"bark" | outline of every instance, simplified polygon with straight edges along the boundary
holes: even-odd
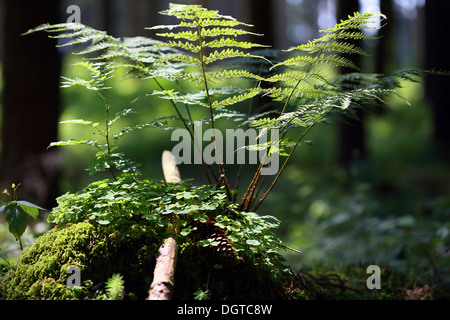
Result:
[[[168,237],[159,248],[159,254],[156,261],[153,280],[150,289],[148,300],[170,300],[171,298],[174,285],[174,278],[177,256],[177,241],[172,237]],[[175,163],[174,158],[170,151],[164,151],[162,157],[162,166],[166,182],[173,183],[178,183],[181,181],[179,171]]]
[[[450,48],[450,43],[444,36],[447,31],[450,27],[450,20],[447,15],[450,9],[450,3],[447,1],[438,1],[427,1],[425,6],[426,22],[426,69],[450,70],[450,60],[447,55]],[[450,130],[448,122],[450,118],[450,110],[448,103],[447,91],[450,85],[450,77],[445,77],[431,76],[426,78],[426,94],[432,108],[433,116],[433,136],[437,149],[437,154],[442,160],[446,161],[450,160]]]
[[[154,271],[154,276],[153,281],[150,287],[150,291],[149,295],[148,300],[170,300],[171,298],[174,285],[174,277],[176,264],[177,254],[177,245],[176,241],[173,237],[169,237],[159,248],[159,253]]]
[[[360,110],[355,110],[355,118],[347,117],[338,124],[339,137],[338,135],[338,163],[344,167],[348,167],[356,160],[363,159],[366,155],[365,130],[364,125],[364,112]],[[340,0],[338,3],[337,21],[345,19],[350,15],[359,10],[359,4],[358,0]],[[356,65],[360,66],[361,62],[359,57],[356,55],[342,55],[353,61]],[[354,71],[343,68],[340,73],[352,72]],[[361,41],[359,40],[353,42],[360,47],[361,45]]]
[[[162,166],[164,174],[165,180],[166,182],[171,183],[179,183],[181,180],[179,171],[177,167],[173,156],[171,152],[167,150],[163,152],[162,159]]]
[[[2,101],[3,105],[2,116],[0,182],[2,189],[8,187],[13,183],[21,183],[20,196],[49,209],[55,204],[54,200],[59,194],[57,184],[61,163],[57,150],[46,150],[50,143],[57,140],[57,127],[59,115],[59,88],[61,59],[56,47],[56,40],[48,38],[46,33],[37,33],[25,36],[20,34],[43,23],[58,23],[59,1],[48,0],[38,1],[27,1],[23,0],[9,1],[1,1],[4,16],[3,23],[3,35],[0,39],[3,43],[3,78],[4,84]]]

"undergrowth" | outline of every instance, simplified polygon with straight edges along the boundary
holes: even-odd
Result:
[[[362,73],[350,59],[344,58],[343,54],[366,55],[362,49],[351,43],[352,40],[375,40],[361,30],[376,28],[386,17],[380,13],[356,13],[326,30],[321,30],[323,36],[280,53],[266,49],[262,45],[240,39],[255,34],[246,30],[250,25],[200,6],[171,4],[169,8],[160,13],[178,20],[177,24],[151,27],[163,41],[140,37],[119,39],[85,25],[73,23],[40,26],[28,32],[46,31],[61,42],[60,46],[75,46],[83,60],[75,65],[88,71],[88,78],[63,77],[62,88],[79,86],[96,94],[103,105],[104,119],[97,120],[73,119],[63,123],[84,126],[93,139],[76,138],[52,143],[49,147],[83,145],[95,148],[96,154],[88,169],[90,173],[108,172],[111,178],[94,182],[78,192],[63,194],[47,220],[58,227],[48,237],[74,226],[88,225],[118,231],[131,224],[150,230],[160,244],[167,235],[176,236],[180,249],[180,260],[195,270],[195,263],[187,253],[195,255],[198,250],[223,246],[221,239],[232,246],[234,261],[216,278],[220,286],[212,288],[199,286],[188,294],[179,292],[179,297],[211,298],[222,298],[228,294],[220,291],[226,287],[240,298],[236,283],[227,283],[227,276],[243,272],[256,281],[261,274],[253,274],[255,267],[265,273],[268,279],[285,279],[286,275],[296,277],[283,263],[279,250],[287,248],[273,232],[281,223],[276,217],[254,213],[271,193],[297,148],[310,142],[305,138],[317,124],[328,120],[331,114],[354,115],[354,111],[374,102],[382,102],[387,95],[400,95],[398,89],[404,81],[416,81],[417,77],[433,72],[422,70],[401,71],[388,75]],[[195,127],[202,123],[211,130],[210,159],[202,155],[201,163],[210,185],[196,186],[189,180],[176,184],[141,178],[138,165],[119,150],[119,141],[130,133],[149,128],[168,130],[184,128],[196,149]],[[117,109],[108,98],[111,80],[119,69],[125,70],[128,76],[151,82],[157,89],[147,93],[170,102],[171,113],[144,123],[118,128],[121,119],[134,113],[131,108]],[[260,162],[246,183],[239,183],[244,164],[235,175],[236,187],[232,187],[224,156],[220,153],[218,123],[223,120],[232,121],[234,128],[250,128],[261,132],[255,142],[245,145],[245,150],[261,152]],[[321,65],[354,69],[353,73],[335,76],[322,71]],[[271,157],[282,158],[281,167],[271,176],[266,173],[272,163],[266,161]],[[220,234],[198,235],[201,224],[213,224]],[[121,282],[116,277],[107,289],[116,288],[106,296],[121,297]],[[272,102],[269,107],[254,105],[257,97],[269,97]],[[285,286],[285,293],[291,290],[292,296],[312,298],[307,293]],[[212,274],[224,267],[219,264],[209,265]],[[206,117],[194,118],[196,109],[204,110]],[[270,138],[264,142],[260,135],[270,132]],[[244,291],[254,292],[260,288],[248,286]],[[24,250],[22,261],[31,251]],[[37,290],[44,290],[39,279]],[[60,278],[58,288],[65,290]],[[112,233],[127,238],[124,233]]]

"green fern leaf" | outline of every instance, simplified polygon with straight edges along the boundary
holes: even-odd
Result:
[[[234,69],[236,70],[224,70],[220,72],[210,73],[206,74],[207,81],[213,83],[217,83],[217,82],[226,80],[234,78],[246,78],[258,80],[264,80],[264,78],[252,73],[245,70],[240,70]]]
[[[100,149],[105,146],[97,141],[89,140],[88,140],[68,139],[70,140],[60,141],[50,143],[49,148],[51,147],[60,146],[64,146],[83,145],[87,145],[92,146],[96,148]]]
[[[286,60],[277,64],[272,67],[273,68],[281,66],[294,66],[302,68],[307,68],[311,66],[315,66],[321,64],[326,64],[330,65],[334,67],[347,67],[358,70],[358,68],[353,62],[346,58],[335,55],[329,55],[321,54],[314,56],[297,56]]]
[[[219,101],[215,101],[211,104],[214,109],[220,109],[225,107],[234,105],[245,100],[250,99],[256,96],[262,92],[262,90],[258,88],[254,89],[249,89],[245,91],[248,91],[244,93],[239,95],[235,95],[231,97]]]

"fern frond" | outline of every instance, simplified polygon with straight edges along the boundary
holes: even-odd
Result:
[[[268,46],[250,42],[242,41],[238,41],[234,38],[223,38],[223,37],[219,39],[215,39],[204,43],[204,47],[214,48],[231,47],[237,47],[245,49],[248,49],[256,47],[268,47]]]
[[[197,105],[208,108],[207,103],[200,101],[206,99],[206,95],[203,93],[186,94],[182,94],[173,90],[166,90],[160,91],[156,90],[151,94],[156,95],[157,95],[161,98],[165,99],[170,100],[176,103],[182,103],[188,105]]]
[[[379,39],[366,33],[359,31],[352,31],[340,30],[339,32],[326,34],[321,38],[319,38],[323,41],[336,40],[369,40],[371,41]]]
[[[104,146],[104,145],[99,143],[98,141],[88,140],[68,139],[70,140],[60,141],[50,143],[49,148],[51,147],[60,146],[79,145],[87,145],[92,146],[96,148],[101,150]]]
[[[176,128],[171,127],[170,128],[165,120],[172,119],[176,119],[176,117],[161,117],[163,118],[158,118],[153,121],[149,123],[144,124],[140,124],[132,126],[128,126],[121,129],[119,133],[112,136],[116,140],[117,140],[127,134],[135,131],[147,128],[155,128],[165,130],[171,130]]]
[[[325,74],[319,71],[311,72],[307,73],[303,72],[291,72],[293,71],[284,73],[277,74],[265,79],[265,81],[270,82],[277,82],[282,81],[289,85],[295,85],[298,81],[303,80],[314,80],[320,83],[327,84],[332,84],[327,78]]]
[[[67,124],[65,123],[74,124],[78,124],[93,127],[91,128],[95,128],[100,124],[97,122],[89,121],[81,119],[75,119],[71,120],[67,120],[58,122],[61,124]]]
[[[326,34],[322,37],[301,45],[289,48],[287,51],[300,51],[308,53],[308,56],[298,55],[276,64],[273,68],[280,66],[295,66],[302,67],[306,69],[310,69],[319,64],[328,64],[334,67],[346,67],[358,69],[353,62],[339,55],[344,53],[348,53],[362,55],[367,55],[362,49],[354,44],[344,41],[348,39],[374,39],[359,31],[353,31],[351,30],[371,29],[380,28],[374,23],[386,18],[383,14],[379,13],[374,14],[368,13],[361,14],[357,12],[353,16],[349,16],[347,20],[342,20],[332,28],[319,31]],[[332,54],[324,55],[328,52]],[[316,54],[311,57],[310,54]]]
[[[221,19],[218,21],[231,21],[234,23],[232,26],[243,24],[244,23],[239,22],[234,18],[230,16],[225,16],[220,14],[215,10],[208,10],[199,5],[192,5],[176,4],[170,3],[169,9],[161,11],[160,14],[171,16],[173,16],[180,20],[195,20],[198,25],[202,26],[202,23],[211,23],[211,20]]]
[[[382,26],[378,26],[383,20],[387,19],[385,15],[380,12],[372,13],[363,13],[355,12],[352,17],[350,14],[347,19],[343,19],[332,28],[321,30],[321,32],[334,32],[343,30],[358,29],[356,30],[367,29],[378,29]]]
[[[58,46],[64,46],[83,45],[82,50],[72,52],[77,55],[89,56],[88,60],[94,61],[98,62],[97,66],[101,66],[106,70],[114,71],[116,68],[121,67],[133,71],[138,71],[143,75],[150,74],[157,69],[168,67],[174,67],[175,63],[172,61],[170,66],[166,64],[164,59],[159,59],[169,54],[175,55],[179,53],[176,48],[159,48],[161,41],[151,39],[142,37],[137,37],[120,39],[109,35],[106,32],[95,29],[82,24],[72,23],[62,23],[53,25],[47,24],[41,25],[27,32],[27,34],[39,31],[45,31],[51,34],[50,37],[61,39],[70,39],[70,40]],[[72,81],[74,84],[78,81]],[[127,61],[125,64],[123,60]]]
[[[215,71],[206,70],[206,66],[221,61],[238,58],[248,58],[265,59],[243,51],[255,47],[263,47],[259,44],[238,41],[236,37],[243,35],[257,35],[249,31],[237,28],[237,26],[252,26],[241,22],[229,16],[220,15],[217,11],[209,10],[197,5],[185,5],[171,4],[170,8],[161,12],[162,14],[175,17],[182,21],[176,25],[155,26],[148,29],[168,29],[168,32],[156,34],[170,39],[165,43],[165,47],[185,50],[185,52],[174,55],[167,55],[157,60],[159,62],[178,62],[197,67],[197,71],[181,71],[177,74],[171,74],[166,76],[189,81],[204,88],[207,97],[210,89],[207,85],[235,78],[245,78],[262,81],[262,77],[244,70],[235,69],[231,70],[227,69]],[[230,102],[242,102],[243,94],[234,98],[228,97],[222,101],[228,106]],[[208,48],[224,48],[209,53],[205,53]],[[164,43],[157,46],[162,49]],[[215,106],[221,105],[216,101]],[[213,107],[211,100],[209,107]],[[248,97],[252,95],[246,93]]]
[[[161,58],[154,60],[160,63],[173,62],[181,62],[187,64],[199,66],[201,65],[201,63],[199,59],[182,53],[177,53],[179,54],[166,55]]]
[[[322,52],[328,51],[329,52],[333,51],[342,53],[346,53],[364,55],[368,55],[364,50],[352,43],[340,42],[329,42],[326,36],[327,42],[322,42],[323,39],[313,41],[309,41],[307,44],[303,44],[289,49],[286,51],[300,50],[311,53]]]
[[[235,69],[233,70],[224,70],[220,72],[208,73],[206,75],[206,80],[211,83],[217,83],[217,82],[235,78],[246,78],[258,80],[264,80],[264,78],[252,73],[245,70],[241,70]]]
[[[235,122],[241,123],[241,124],[245,122],[247,118],[247,115],[243,113],[234,110],[224,109],[221,109],[215,113],[214,119],[216,120],[221,119],[231,120]],[[211,119],[208,117],[204,117],[206,118],[201,119],[201,122],[205,124],[210,124]]]
[[[270,96],[274,101],[287,101],[288,99],[307,98],[318,98],[323,97],[328,95],[328,93],[321,89],[316,89],[312,87],[305,87],[295,90],[291,87],[284,87],[279,88],[275,87],[264,89],[264,95]]]
[[[273,66],[273,68],[281,66],[294,66],[302,68],[307,68],[311,66],[315,66],[321,64],[326,64],[335,67],[346,67],[358,70],[358,67],[350,60],[341,56],[337,55],[326,55],[322,53],[322,54],[314,56],[297,56],[286,60]]]
[[[62,23],[53,25],[49,24],[43,24],[26,32],[25,34],[28,34],[40,31],[45,31],[49,33],[57,33],[57,35],[52,35],[49,37],[59,39],[71,38],[72,40],[62,44],[57,45],[60,47],[67,46],[72,46],[78,44],[92,43],[96,43],[108,39],[108,42],[114,42],[119,40],[109,35],[104,31],[100,31],[82,24],[76,23]]]
[[[231,97],[221,100],[217,100],[212,103],[212,107],[215,109],[221,109],[225,107],[234,105],[245,100],[250,99],[256,96],[262,92],[262,89],[258,88],[253,88],[255,89],[249,89],[245,90],[246,92],[239,95],[234,95]]]
[[[249,57],[253,56],[249,53],[245,53],[241,51],[229,48],[221,51],[220,52],[216,51],[208,56],[204,56],[204,63],[207,64],[226,59],[240,57]]]

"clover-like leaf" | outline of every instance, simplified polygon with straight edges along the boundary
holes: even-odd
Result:
[[[20,206],[20,208],[35,219],[36,219],[39,213],[39,210],[45,210],[43,211],[47,210],[30,202],[22,200],[18,200],[20,201],[13,201],[16,203]]]
[[[248,239],[247,241],[246,239],[246,243],[250,245],[256,246],[260,245],[260,242],[257,240],[252,239]]]
[[[28,222],[27,213],[19,206],[9,206],[7,211],[6,212],[5,216],[7,221],[9,225],[9,230],[14,236],[17,240],[21,237],[25,230],[28,224]]]

